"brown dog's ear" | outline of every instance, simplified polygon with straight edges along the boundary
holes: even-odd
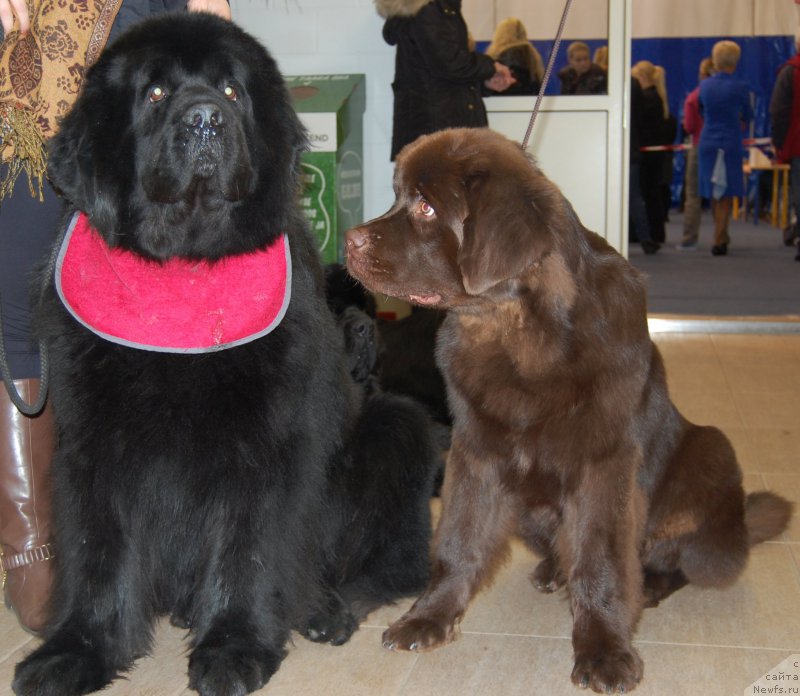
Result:
[[[465,290],[471,295],[480,295],[499,283],[519,276],[524,270],[543,257],[552,246],[551,226],[548,221],[552,206],[550,186],[543,176],[539,185],[533,178],[536,174],[526,166],[526,170],[512,171],[506,177],[491,171],[481,171],[465,179],[468,214],[463,224],[463,236],[458,258]]]

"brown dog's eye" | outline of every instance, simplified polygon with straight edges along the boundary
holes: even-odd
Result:
[[[156,103],[162,101],[167,95],[165,90],[160,86],[156,85],[151,87],[149,91],[149,101],[152,103]]]
[[[235,88],[230,85],[225,85],[223,92],[226,98],[231,101],[235,101],[239,98]]]
[[[426,217],[432,217],[435,213],[435,209],[424,199],[420,199],[418,206],[418,212]]]

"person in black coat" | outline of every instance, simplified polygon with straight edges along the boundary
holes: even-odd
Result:
[[[488,120],[482,98],[482,85],[493,91],[504,91],[515,81],[509,69],[492,58],[471,49],[467,27],[461,12],[461,0],[375,0],[376,9],[385,20],[383,36],[387,43],[397,47],[393,87],[394,105],[391,159],[406,145],[421,135],[452,127],[486,127]]]
[[[629,169],[629,226],[633,241],[638,241],[646,254],[653,254],[659,251],[660,244],[652,239],[645,202],[642,192],[641,183],[642,139],[644,127],[644,95],[641,85],[633,75],[631,79],[630,102],[630,136]]]
[[[643,60],[635,64],[631,71],[633,76],[641,85],[643,93],[641,145],[647,147],[668,145],[671,141],[669,127],[669,113],[666,95],[665,73],[662,67]],[[663,187],[665,167],[671,164],[665,151],[647,151],[642,153],[641,166],[641,188],[647,212],[650,234],[653,241],[660,243],[665,243],[665,223],[666,213]]]

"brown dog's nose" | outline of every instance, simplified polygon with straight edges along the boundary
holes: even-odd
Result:
[[[356,227],[348,230],[345,235],[345,243],[348,250],[356,250],[366,246],[368,240],[367,235],[361,228]]]

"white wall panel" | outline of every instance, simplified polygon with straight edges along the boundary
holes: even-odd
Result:
[[[346,51],[347,46],[345,42],[350,41],[349,37],[358,37],[358,44],[348,46],[351,54],[357,55],[366,52],[382,51],[388,47],[382,36],[383,19],[374,11],[368,10],[362,7],[322,8],[318,12],[318,26],[325,29],[320,31],[318,49],[321,54],[340,54]]]
[[[508,16],[518,16],[525,24],[531,39],[554,39],[559,25],[565,4],[560,0],[544,2],[531,2],[527,0],[497,0],[497,22]],[[573,0],[565,29],[564,36],[568,38],[602,38],[608,35],[608,0]]]
[[[479,40],[490,40],[497,23],[507,17],[517,17],[525,24],[530,40],[551,39],[555,37],[564,8],[563,0],[547,0],[547,2],[527,0],[463,0],[462,11],[475,38]],[[565,37],[586,38],[602,38],[608,35],[608,0],[573,0],[565,31]]]
[[[495,3],[491,0],[462,0],[462,13],[466,21],[472,36],[477,40],[490,40],[493,34],[496,23]],[[533,5],[539,3],[530,3]]]
[[[283,4],[274,0],[267,8],[257,0],[231,0],[231,7],[234,20],[263,43],[277,57],[286,54],[306,54],[315,55],[317,51],[317,13],[299,9],[294,3]]]
[[[632,38],[653,37],[731,36],[751,35],[753,24],[753,0],[633,0],[632,7]],[[775,3],[790,2],[793,0],[767,0]]]
[[[554,110],[540,113],[531,136],[529,151],[534,154],[543,173],[556,184],[571,202],[581,220],[586,227],[607,237],[607,166],[608,156],[607,141],[608,117],[605,111],[591,112],[562,112]],[[531,117],[529,113],[493,111],[490,115],[490,126],[516,140],[522,141]],[[502,103],[494,99],[495,108],[502,109]]]
[[[754,0],[754,35],[780,35],[793,34],[798,23],[794,0]]]

